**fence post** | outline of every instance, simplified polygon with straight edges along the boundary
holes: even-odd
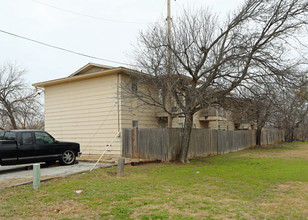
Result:
[[[216,149],[217,155],[221,154],[219,146],[220,147],[219,145],[221,136],[221,135],[220,131],[222,130],[217,130],[217,142],[216,147],[217,151]]]
[[[213,155],[213,146],[212,133],[212,129],[209,129],[209,154],[212,155]]]
[[[132,152],[132,158],[137,158],[138,156],[137,151],[137,147],[138,131],[136,127],[133,128],[132,137],[132,149],[133,147]]]
[[[38,190],[40,187],[40,164],[33,164],[33,188],[34,190]]]
[[[125,159],[123,158],[119,158],[118,161],[117,173],[117,177],[123,177],[124,173],[124,171]]]

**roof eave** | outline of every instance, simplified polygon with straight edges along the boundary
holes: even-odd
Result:
[[[99,77],[103,75],[113,74],[116,73],[121,72],[125,73],[127,70],[126,68],[120,67],[121,68],[116,68],[108,70],[105,70],[89,74],[82,75],[78,76],[71,76],[63,78],[53,80],[42,82],[32,84],[32,86],[36,87],[45,88],[45,87],[59,84],[77,81],[81,80],[94,78]]]
[[[87,64],[76,71],[67,77],[72,77],[76,75],[84,70],[88,69],[92,67],[98,67],[108,69],[113,69],[114,67],[102,65],[94,63],[89,63]]]

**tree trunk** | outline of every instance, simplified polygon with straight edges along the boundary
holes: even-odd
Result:
[[[294,140],[294,128],[292,128],[290,138],[290,142],[293,142]]]
[[[8,116],[11,122],[11,125],[12,129],[17,129],[17,125],[14,117],[12,111],[8,111]]]
[[[14,117],[13,112],[11,106],[7,103],[9,102],[4,102],[4,106],[7,112],[7,116],[9,117],[11,124],[11,129],[17,129],[17,126],[16,121]]]
[[[288,129],[285,129],[285,133],[284,137],[286,142],[290,142],[287,140],[289,140],[288,135]]]
[[[190,139],[191,132],[193,123],[193,114],[191,113],[187,113],[185,116],[185,121],[183,131],[182,142],[182,146],[181,157],[180,159],[182,163],[187,163],[188,160],[187,159],[189,147]]]
[[[290,142],[294,141],[294,128],[289,128],[285,129],[285,141]]]
[[[258,127],[256,131],[256,144],[257,146],[261,146],[261,136],[262,132],[261,134],[262,128],[260,128]]]

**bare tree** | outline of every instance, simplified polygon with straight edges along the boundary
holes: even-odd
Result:
[[[295,132],[295,140],[306,142],[308,141],[308,115],[303,121],[298,127],[297,129],[296,127],[294,134]]]
[[[173,115],[179,114],[184,115],[185,119],[183,131],[182,150],[180,160],[186,164],[191,131],[193,123],[193,115],[202,108],[212,104],[228,96],[238,87],[249,87],[260,82],[274,83],[278,80],[288,80],[285,70],[298,64],[298,59],[287,59],[291,48],[290,42],[296,38],[297,32],[307,25],[306,19],[308,14],[308,2],[304,0],[247,0],[244,5],[224,22],[220,22],[210,11],[202,9],[195,13],[186,10],[181,17],[173,19],[172,30],[172,38],[170,44],[168,40],[167,31],[164,23],[158,23],[149,28],[149,30],[140,34],[139,45],[135,52],[136,62],[141,67],[141,71],[146,73],[153,77],[145,77],[142,73],[137,77],[140,84],[151,85],[147,91],[134,93],[135,97],[147,104],[158,107]],[[172,70],[172,78],[168,77],[167,50],[171,50],[172,58],[171,64]],[[172,99],[177,109],[171,107],[172,111],[168,110],[168,94],[172,94]],[[159,95],[153,94],[153,90],[159,91]]]
[[[278,81],[274,83],[265,82],[265,83],[259,81],[258,86],[254,85],[252,87],[246,88],[240,91],[237,87],[237,92],[238,96],[235,96],[230,100],[225,103],[226,107],[231,109],[237,121],[247,123],[253,123],[256,127],[256,145],[261,145],[261,130],[265,125],[279,128],[285,131],[285,141],[294,141],[294,133],[295,129],[303,125],[308,117],[308,100],[307,81],[305,78],[306,71],[301,72],[298,68],[288,69],[287,74],[290,80]],[[305,135],[297,135],[303,139]]]
[[[30,124],[39,118],[41,118],[41,111],[42,107],[37,97],[37,93],[32,90],[25,82],[23,75],[27,72],[23,69],[19,69],[16,65],[11,64],[7,64],[0,67],[0,106],[1,128],[4,129],[9,129],[28,128]]]
[[[285,141],[291,142],[295,140],[295,133],[294,135],[295,130],[303,125],[307,122],[308,116],[308,81],[304,81],[302,85],[298,88],[293,88],[291,87],[283,89],[280,94],[277,94],[277,98],[279,101],[275,105],[276,111],[276,125],[285,131]],[[299,134],[297,137],[303,139],[304,139],[305,133],[303,133],[301,138]],[[306,128],[303,126],[304,130]]]
[[[272,98],[273,92],[267,92],[258,90],[254,90],[257,88],[253,88],[248,92],[242,92],[239,97],[234,97],[224,102],[224,107],[230,110],[232,113],[234,121],[241,124],[248,124],[252,125],[256,130],[256,145],[261,147],[261,134],[262,130],[265,126],[270,124],[271,120],[275,111]]]

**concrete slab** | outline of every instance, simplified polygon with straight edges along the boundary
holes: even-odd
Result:
[[[28,165],[6,166],[0,166],[0,189],[1,189],[22,184],[31,183],[33,179],[33,169],[28,170],[25,168],[32,168],[32,164],[26,164]],[[67,166],[61,166],[45,167],[41,163],[41,181],[59,177],[64,177],[70,175],[84,172],[88,171],[93,167],[95,163],[91,162],[79,162],[73,165]],[[109,167],[115,165],[114,163],[98,163],[95,169],[103,167]]]

